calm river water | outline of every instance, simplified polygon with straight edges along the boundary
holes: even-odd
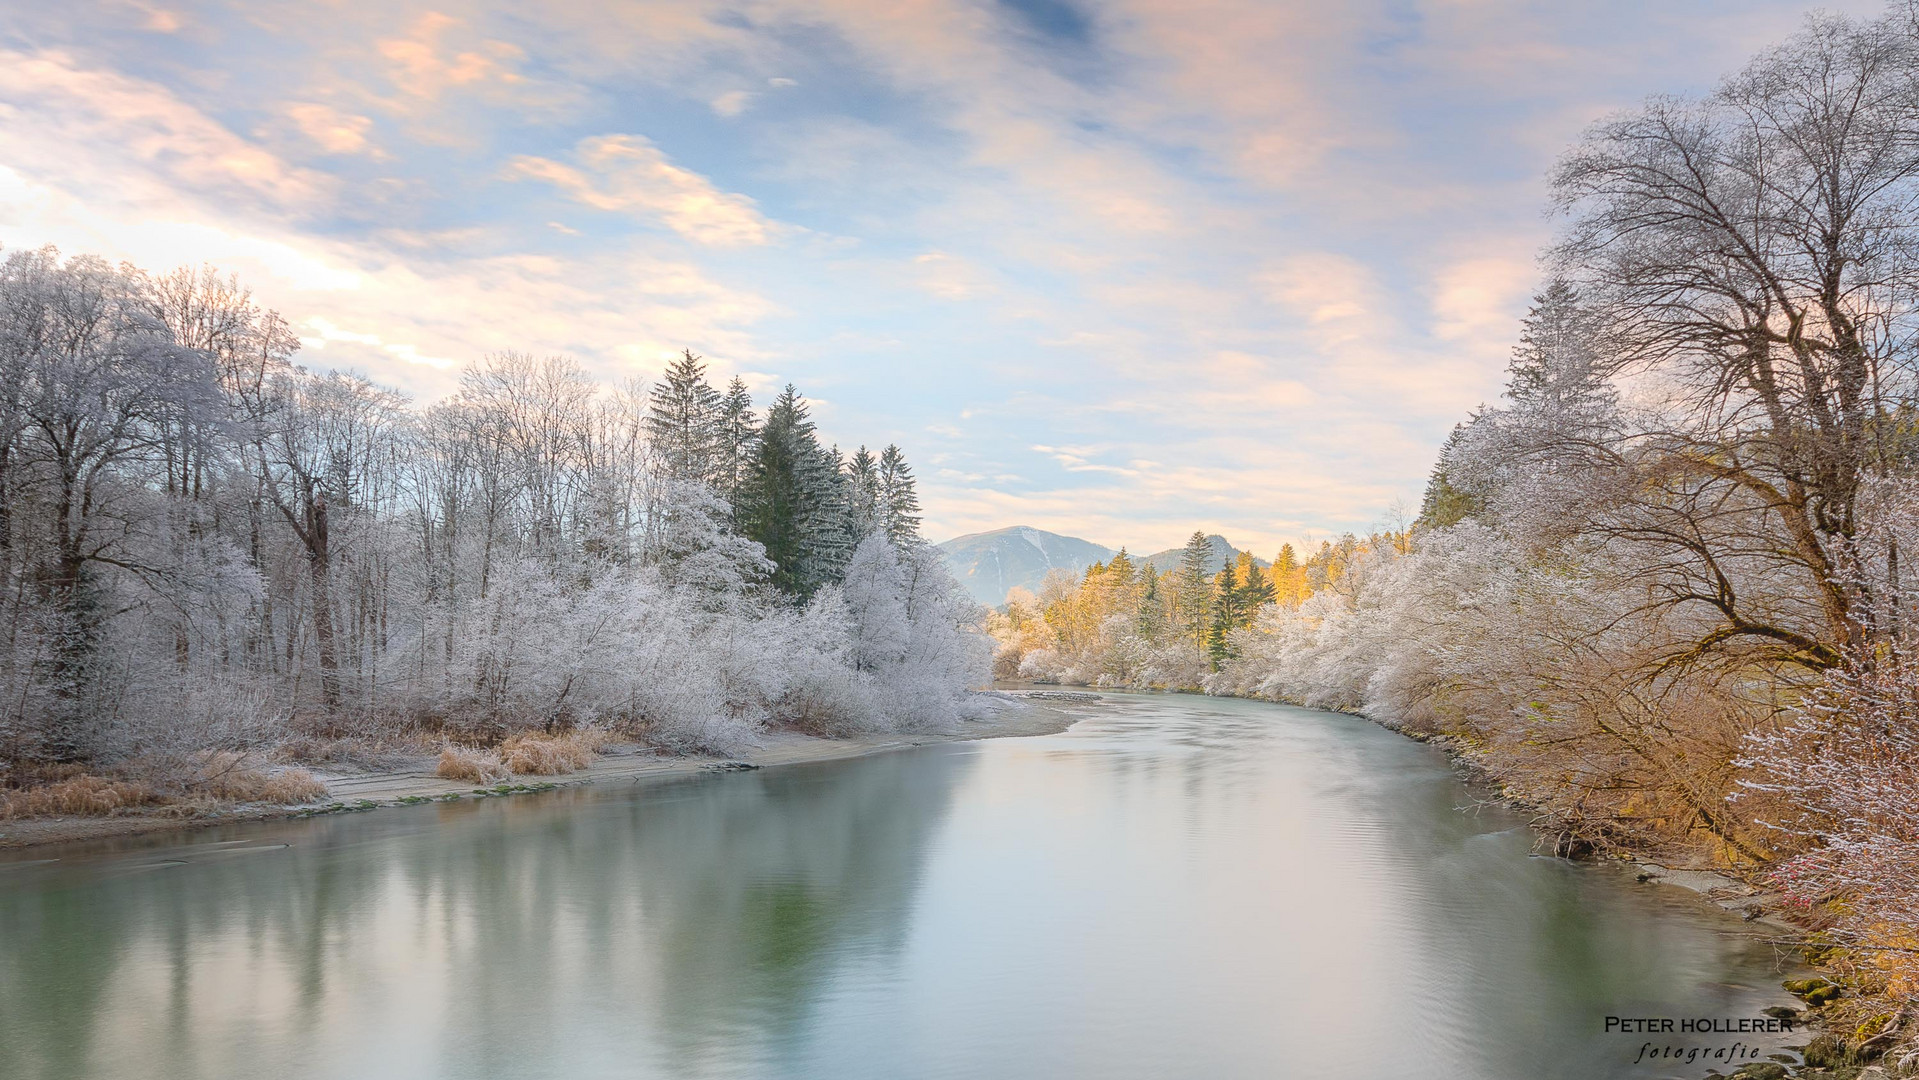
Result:
[[[1059,736],[942,745],[832,763],[229,828],[131,845],[18,853],[0,864],[0,1076],[16,1080],[302,1078],[1055,1078],[1268,1077],[1455,1080],[1702,1076],[1710,1066],[1633,1063],[1646,1038],[1603,1033],[1606,1015],[1737,1018],[1782,1000],[1772,950],[1744,935],[1737,919],[1619,870],[1534,857],[1521,820],[1472,802],[1439,753],[1353,718],[1246,701],[1117,696],[1112,710]]]

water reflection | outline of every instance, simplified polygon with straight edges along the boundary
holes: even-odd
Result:
[[[1600,1036],[1602,1016],[1634,1007],[1685,1015],[1747,1015],[1775,998],[1771,957],[1726,918],[1599,869],[1531,858],[1523,823],[1499,810],[1461,811],[1471,800],[1437,753],[1350,718],[1243,702],[1136,697],[1060,737],[938,747],[829,764],[230,830],[166,842],[126,843],[0,864],[0,1076],[13,1077],[1267,1077],[1657,1077],[1670,1073],[1631,1064],[1635,1043]]]
[[[902,942],[926,845],[972,757],[896,754],[855,762],[654,784],[619,792],[579,791],[283,825],[246,844],[191,843],[0,871],[0,1077],[463,1076],[591,1075],[562,1062],[599,1062],[612,1075],[730,1075],[754,1072],[802,1034],[834,969],[882,959]]]

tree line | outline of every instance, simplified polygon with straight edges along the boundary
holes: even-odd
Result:
[[[1919,931],[1919,627],[1913,565],[1919,519],[1919,22],[1905,6],[1878,20],[1820,16],[1699,98],[1663,96],[1597,123],[1559,162],[1551,178],[1561,228],[1513,354],[1503,399],[1464,420],[1443,446],[1414,527],[1328,547],[1297,590],[1283,587],[1201,664],[1196,597],[1128,622],[1109,567],[1045,598],[1037,622],[1011,612],[996,625],[1004,664],[1068,681],[1201,688],[1362,712],[1415,733],[1443,737],[1537,813],[1560,852],[1687,849],[1770,879],[1866,997],[1842,999],[1871,1049],[1912,1044],[1919,978],[1909,947]],[[1193,638],[1181,664],[1158,659],[1165,619]]]
[[[995,676],[1103,685],[1196,688],[1241,655],[1241,632],[1252,628],[1266,605],[1291,605],[1338,580],[1362,546],[1351,534],[1325,543],[1303,563],[1289,542],[1269,565],[1242,550],[1213,572],[1214,550],[1206,533],[1196,530],[1180,550],[1177,564],[1162,572],[1145,562],[1136,562],[1123,547],[1111,561],[1093,563],[1079,576],[1055,569],[1044,579],[1037,594],[1017,588],[987,622],[998,644]]]
[[[790,384],[758,415],[742,381],[713,388],[700,357],[687,350],[653,384],[601,385],[570,359],[503,351],[468,366],[450,398],[421,406],[358,375],[299,367],[297,337],[235,279],[205,267],[160,274],[47,249],[10,251],[0,263],[0,689],[0,783],[30,777],[37,762],[101,763],[170,752],[455,731],[483,736],[531,726],[617,725],[664,743],[721,749],[770,721],[824,730],[950,721],[984,671],[973,609],[920,538],[914,473],[897,445],[845,454],[819,437],[805,399]]]

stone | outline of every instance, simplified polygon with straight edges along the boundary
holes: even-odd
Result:
[[[1827,985],[1809,991],[1801,995],[1809,1006],[1817,1007],[1839,997],[1841,992],[1838,986]]]

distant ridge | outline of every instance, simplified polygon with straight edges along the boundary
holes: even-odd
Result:
[[[937,545],[952,571],[978,602],[990,606],[1000,606],[1014,587],[1036,592],[1049,570],[1060,569],[1079,575],[1090,564],[1106,561],[1116,554],[1112,549],[1084,540],[1026,526],[1017,526],[961,536]]]
[[[1233,548],[1223,536],[1214,534],[1207,537],[1211,552],[1208,559],[1206,572],[1210,575],[1217,574],[1229,562],[1237,560],[1240,550]],[[1149,556],[1141,561],[1151,566],[1161,573],[1178,568],[1184,548],[1172,548]],[[1255,556],[1254,561],[1260,568],[1270,566],[1270,562]]]
[[[1056,568],[1078,575],[1095,562],[1106,562],[1116,554],[1115,550],[1085,540],[1026,526],[1017,526],[961,536],[937,545],[952,571],[978,602],[990,606],[1002,605],[1011,589],[1022,588],[1036,593],[1048,572]],[[1210,551],[1206,572],[1213,576],[1241,552],[1217,534],[1208,536]],[[1162,573],[1178,568],[1183,549],[1173,548],[1136,560]],[[1255,557],[1255,564],[1268,567],[1269,561]]]

